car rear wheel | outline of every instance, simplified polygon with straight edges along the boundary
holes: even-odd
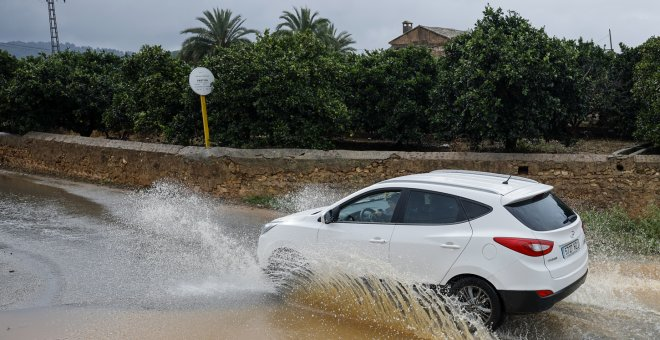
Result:
[[[449,290],[449,294],[456,297],[463,308],[469,313],[471,313],[480,319],[488,327],[494,330],[500,326],[503,320],[503,312],[502,303],[495,289],[490,284],[483,280],[475,277],[467,277],[458,280],[452,284]]]

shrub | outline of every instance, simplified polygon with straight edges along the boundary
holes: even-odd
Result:
[[[514,149],[519,138],[541,138],[552,139],[565,138],[574,122],[578,120],[574,115],[581,113],[569,109],[571,103],[577,104],[577,52],[571,43],[549,38],[543,29],[536,29],[513,11],[505,15],[501,9],[495,10],[488,6],[484,12],[484,17],[478,21],[473,30],[454,39],[447,46],[439,82],[433,93],[433,109],[436,128],[441,136],[464,137],[476,145],[484,140],[503,142],[508,150]]]
[[[258,147],[262,146],[281,147],[328,148],[332,146],[332,138],[342,135],[346,128],[348,117],[341,86],[345,81],[346,68],[341,55],[328,49],[326,45],[311,33],[305,32],[282,35],[271,35],[267,32],[253,44],[239,44],[226,48],[218,49],[216,56],[206,59],[203,63],[217,76],[213,92],[209,96],[209,117],[213,141],[225,145],[240,147]]]
[[[11,79],[18,66],[18,59],[13,56],[6,51],[0,49],[0,82],[5,81]]]
[[[20,61],[12,79],[6,85],[3,92],[6,94],[8,111],[6,120],[2,123],[10,132],[24,133],[31,130],[49,131],[58,128],[72,130],[86,136],[90,135],[93,130],[103,130],[101,122],[102,113],[109,104],[112,97],[111,80],[120,59],[110,53],[88,51],[81,53],[66,51],[49,56],[29,57]]]
[[[652,142],[655,146],[660,146],[660,37],[652,37],[639,47],[641,57],[639,63],[635,66],[634,75],[634,85],[633,92],[635,96],[640,103],[641,109],[636,124],[635,136],[640,139],[645,141]]]
[[[428,110],[430,103],[430,92],[437,79],[438,67],[437,61],[432,55],[429,49],[421,47],[409,47],[404,49],[369,52],[362,56],[356,58],[351,77],[351,91],[348,102],[354,118],[354,129],[371,137],[392,140],[398,143],[409,142],[420,143],[424,135],[430,133]]]
[[[621,53],[614,56],[611,62],[607,77],[608,82],[605,90],[607,97],[601,99],[601,108],[598,112],[598,119],[597,126],[605,130],[609,136],[624,138],[631,138],[635,130],[635,122],[640,109],[639,103],[632,94],[633,84],[633,74],[634,68],[640,58],[639,48],[630,48],[620,43]]]
[[[108,106],[103,116],[104,125],[110,130],[124,134],[132,132],[144,135],[160,135],[172,122],[175,116],[184,110],[184,97],[189,90],[188,83],[188,75],[191,69],[185,62],[172,56],[170,52],[164,50],[159,46],[143,46],[138,53],[125,57],[121,65],[119,73],[114,82],[114,92],[112,104]]]
[[[0,131],[10,130],[11,118],[10,113],[12,108],[9,102],[9,95],[7,89],[9,83],[14,76],[19,64],[18,59],[13,56],[4,50],[0,50]]]

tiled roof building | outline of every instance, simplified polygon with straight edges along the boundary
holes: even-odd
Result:
[[[424,26],[420,25],[414,28],[412,27],[412,23],[408,21],[403,21],[403,34],[389,42],[389,43],[393,49],[403,48],[412,45],[429,47],[434,55],[439,56],[444,55],[444,46],[448,41],[465,32],[459,30],[448,28]]]

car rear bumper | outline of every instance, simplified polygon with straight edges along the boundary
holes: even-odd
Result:
[[[565,298],[572,293],[586,281],[587,273],[586,271],[585,274],[577,280],[565,288],[560,291],[556,292],[552,295],[545,297],[539,297],[535,291],[507,291],[505,290],[499,291],[501,297],[504,303],[505,310],[506,312],[515,314],[520,313],[532,313],[544,311],[550,308],[555,304]]]

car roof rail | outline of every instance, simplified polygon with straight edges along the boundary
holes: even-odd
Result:
[[[501,174],[486,172],[466,170],[461,170],[448,169],[444,170],[435,170],[430,172],[430,174],[434,174],[449,173],[466,174],[500,178],[506,179],[509,178],[521,181],[533,183],[540,183],[536,181],[525,177],[524,177]]]
[[[416,179],[418,180],[410,179],[399,179],[396,178],[392,179],[385,180],[379,183],[408,183],[419,184],[440,186],[460,188],[467,189],[489,193],[493,194],[502,195],[502,193],[496,190],[492,189],[475,186],[467,185],[463,185],[454,183],[438,182],[426,180]]]

